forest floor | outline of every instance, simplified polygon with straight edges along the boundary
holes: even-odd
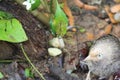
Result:
[[[48,43],[49,40],[53,37],[51,33],[50,32],[49,27],[46,26],[37,19],[31,14],[22,7],[15,2],[11,0],[3,0],[0,4],[0,10],[3,10],[8,12],[12,14],[22,23],[27,35],[29,38],[29,40],[23,43],[23,45],[24,49],[31,61],[39,71],[43,74],[46,79],[47,80],[85,80],[88,70],[87,66],[80,63],[80,60],[82,60],[88,55],[89,49],[93,41],[102,36],[108,34],[112,34],[119,38],[120,38],[120,23],[113,24],[110,20],[107,13],[106,14],[104,5],[109,5],[109,7],[110,7],[117,4],[112,1],[114,0],[98,0],[102,2],[96,2],[97,0],[81,0],[85,3],[91,4],[89,5],[96,4],[99,8],[99,9],[95,11],[90,11],[78,8],[74,4],[70,3],[69,4],[69,8],[70,6],[72,12],[75,19],[75,26],[77,27],[77,31],[73,32],[72,31],[68,31],[66,35],[63,38],[65,42],[65,48],[63,49],[63,53],[60,55],[55,57],[51,57],[48,53],[47,49],[50,47]],[[22,52],[19,44],[15,44],[1,41],[0,44],[0,72],[4,73],[4,78],[0,80],[42,80],[37,73],[31,66],[27,61]],[[28,70],[32,69],[30,72],[34,74],[34,78],[28,77],[25,76],[25,71],[27,67]],[[92,80],[98,80],[98,76],[92,76]]]

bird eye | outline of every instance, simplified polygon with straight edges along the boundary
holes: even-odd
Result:
[[[97,58],[100,59],[102,58],[102,54],[101,53],[97,55]]]

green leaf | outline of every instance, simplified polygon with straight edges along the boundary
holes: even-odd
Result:
[[[2,72],[0,72],[0,79],[4,78],[4,74],[3,76]]]
[[[25,76],[28,77],[30,76],[30,70],[31,69],[27,68],[25,70]]]
[[[3,19],[9,19],[13,18],[13,15],[3,11],[0,11],[0,20]]]
[[[25,76],[28,77],[33,77],[33,73],[31,72],[31,68],[26,68],[25,71]]]
[[[54,0],[56,1],[56,9],[54,17],[50,20],[50,25],[52,33],[56,34],[58,36],[64,36],[66,33],[67,32],[68,20],[65,14],[60,7],[57,1],[58,0]]]
[[[82,27],[78,30],[82,33],[84,33],[86,31],[85,28]]]
[[[32,4],[31,9],[32,10],[34,10],[39,7],[40,3],[41,3],[40,0],[35,0],[35,3]]]
[[[16,43],[22,42],[28,40],[28,39],[24,31],[20,22],[16,19],[10,19],[8,20],[0,20],[0,40],[11,42]]]

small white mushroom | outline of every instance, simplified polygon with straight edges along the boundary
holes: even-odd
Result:
[[[48,51],[49,55],[54,57],[61,54],[62,52],[60,49],[56,48],[48,48]]]
[[[64,48],[65,45],[63,40],[60,36],[60,38],[56,37],[57,38],[54,38],[51,40],[49,42],[50,45],[57,48]]]

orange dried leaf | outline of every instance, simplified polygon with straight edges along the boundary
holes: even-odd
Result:
[[[105,29],[105,34],[110,34],[112,30],[112,25],[110,24],[106,26]]]
[[[112,6],[110,9],[112,13],[115,13],[120,11],[120,4],[115,4],[117,5]]]
[[[85,3],[84,8],[84,9],[89,10],[97,10],[98,8],[94,6],[86,5]]]
[[[98,36],[96,37],[100,38],[98,37],[105,35],[105,30],[100,30]]]
[[[67,4],[67,1],[65,0],[63,0],[64,4],[64,5],[63,9],[67,16],[68,16],[69,20],[69,24],[70,26],[74,26],[74,18],[72,14],[70,9],[69,8]]]
[[[112,23],[117,23],[117,21],[112,17],[114,16],[113,13],[110,12],[109,10],[110,10],[109,6],[105,6],[105,10],[109,17]]]
[[[93,40],[94,38],[94,37],[93,33],[88,32],[86,33],[87,37],[87,40]]]

